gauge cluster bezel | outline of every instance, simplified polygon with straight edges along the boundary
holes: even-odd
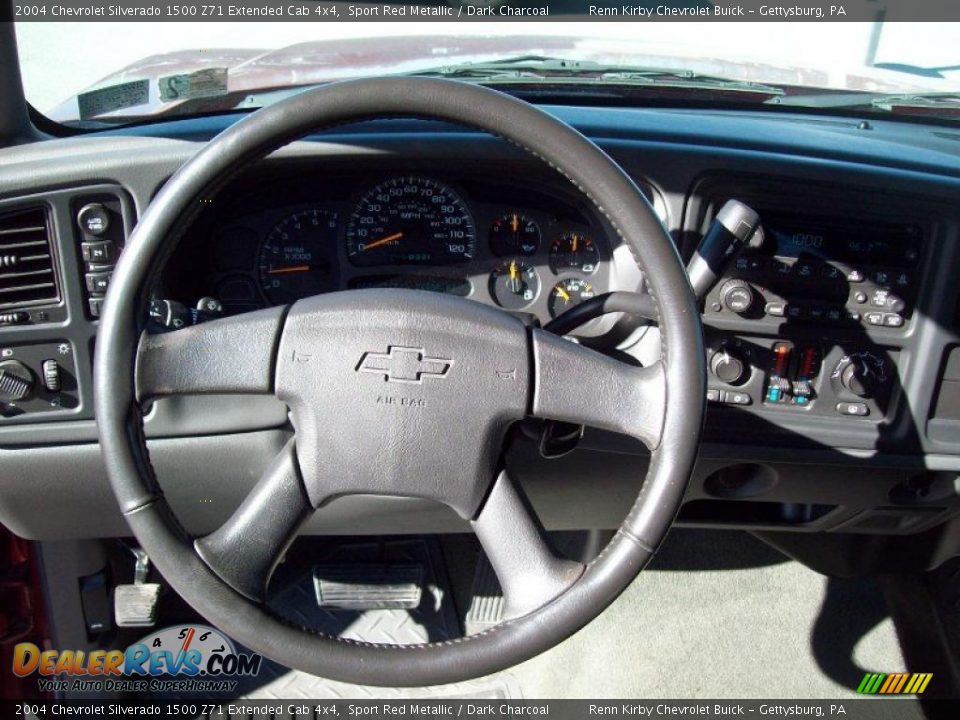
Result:
[[[539,277],[539,290],[530,302],[511,306],[508,310],[535,315],[542,324],[552,319],[549,298],[556,284],[572,279],[586,280],[597,294],[612,290],[639,289],[622,287],[622,275],[612,267],[614,255],[609,228],[573,188],[565,187],[562,180],[551,181],[540,177],[505,178],[489,172],[438,172],[436,167],[404,166],[373,172],[357,170],[304,180],[304,172],[285,172],[268,179],[248,180],[225,201],[216,203],[211,217],[198,220],[186,234],[207,247],[206,278],[194,279],[188,289],[175,287],[185,283],[165,282],[171,293],[209,295],[222,299],[229,312],[243,312],[272,304],[260,281],[259,260],[264,243],[276,226],[293,214],[313,209],[336,213],[339,219],[335,245],[336,289],[345,290],[378,278],[421,277],[437,283],[460,285],[458,294],[479,302],[501,307],[492,292],[490,278],[496,266],[514,256],[496,254],[490,242],[490,228],[499,217],[515,212],[538,224],[541,240],[534,255],[516,254],[516,259],[534,267]],[[357,266],[350,259],[347,246],[347,224],[362,198],[375,188],[397,177],[427,178],[449,188],[463,202],[472,219],[475,230],[473,256],[464,263],[436,264],[389,263]],[[586,273],[576,268],[552,269],[549,250],[554,242],[570,232],[589,237],[598,249],[600,260],[595,269]],[[232,230],[245,236],[257,235],[250,268],[224,267],[218,256],[218,249]],[[582,327],[577,335],[594,338],[610,331],[617,318],[604,318]],[[241,286],[248,296],[245,300],[232,291],[224,296],[224,283]],[[196,297],[176,298],[190,305]]]

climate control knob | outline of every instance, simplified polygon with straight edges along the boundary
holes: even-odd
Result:
[[[884,358],[873,353],[865,351],[861,351],[842,358],[833,372],[833,377],[839,380],[840,387],[858,397],[867,398],[874,396],[884,385],[887,380],[888,370],[887,363]]]
[[[841,372],[841,384],[849,391],[855,395],[862,398],[870,397],[874,393],[876,386],[876,375],[866,363],[856,362],[852,362]]]
[[[725,348],[713,354],[710,360],[709,365],[712,374],[724,383],[735,385],[744,380],[748,373],[748,366],[746,362],[736,354]]]
[[[16,402],[24,399],[32,392],[34,385],[34,379],[33,374],[27,366],[16,360],[0,361],[0,402]]]
[[[724,307],[731,311],[742,315],[747,313],[753,305],[755,297],[753,289],[746,281],[738,279],[732,279],[727,281],[721,286],[720,293],[720,300]]]

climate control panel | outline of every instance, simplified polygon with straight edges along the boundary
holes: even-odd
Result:
[[[879,420],[886,416],[898,382],[897,368],[898,350],[819,339],[749,337],[713,332],[708,342],[707,364],[709,369],[707,398],[708,404],[750,409],[754,413],[783,412]]]

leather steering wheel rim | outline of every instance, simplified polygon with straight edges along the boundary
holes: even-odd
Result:
[[[536,656],[579,630],[611,603],[641,571],[664,538],[681,503],[696,457],[704,409],[705,381],[704,352],[699,313],[682,263],[668,234],[632,180],[592,142],[561,121],[532,106],[491,89],[454,81],[419,78],[385,78],[344,81],[305,92],[256,111],[213,139],[172,176],[145,211],[116,267],[102,314],[95,360],[95,408],[106,471],[121,509],[136,538],[174,589],[198,612],[239,642],[284,665],[340,681],[385,686],[433,685],[482,676]],[[605,217],[641,267],[657,304],[662,340],[662,412],[656,419],[660,434],[654,443],[647,475],[636,500],[608,547],[572,583],[542,605],[475,636],[415,646],[375,645],[321,635],[276,617],[225,582],[197,552],[199,548],[178,523],[153,475],[144,438],[138,395],[138,376],[149,370],[141,345],[148,286],[178,241],[178,230],[237,172],[276,149],[311,132],[356,121],[391,117],[414,117],[452,122],[498,135],[552,166],[578,188]],[[551,362],[570,362],[564,346],[579,347],[536,330],[537,373],[549,373]],[[190,348],[174,357],[174,375],[198,360]],[[630,427],[633,419],[623,416],[610,427]],[[628,403],[612,414],[629,414],[636,407]],[[283,323],[282,311],[269,316],[270,322]],[[554,408],[570,405],[560,393]],[[611,393],[630,392],[613,382]],[[619,408],[614,395],[609,408]]]

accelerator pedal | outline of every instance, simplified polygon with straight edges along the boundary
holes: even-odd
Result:
[[[471,600],[464,622],[464,629],[467,635],[473,635],[484,631],[498,624],[503,620],[504,612],[504,596],[498,579],[485,553],[481,553],[477,563],[474,577]]]

